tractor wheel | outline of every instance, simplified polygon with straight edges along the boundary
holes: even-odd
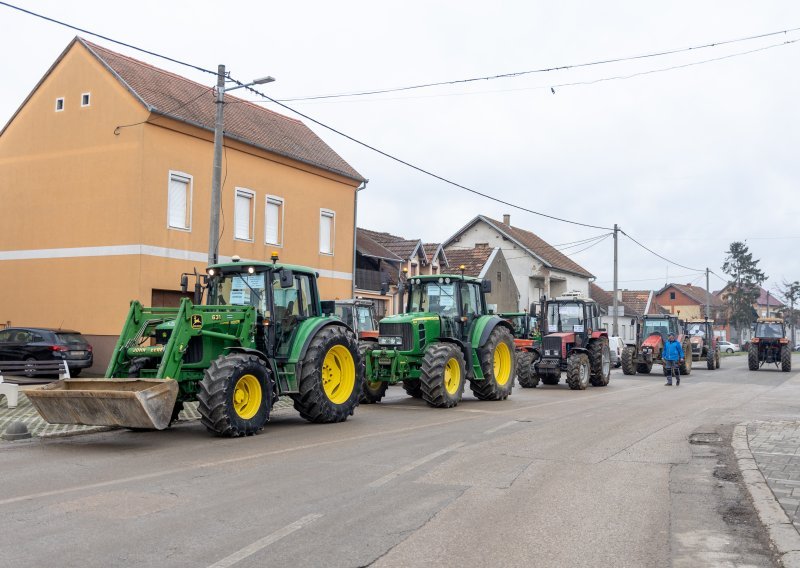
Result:
[[[635,362],[636,351],[634,347],[627,346],[623,349],[621,359],[621,363],[623,374],[628,375],[635,375],[637,370],[637,366]]]
[[[715,368],[719,370],[720,366],[721,358],[719,349],[715,349]]]
[[[751,344],[748,350],[748,364],[749,370],[754,371],[759,369],[759,365],[758,348],[752,344]]]
[[[511,393],[513,388],[515,373],[514,342],[510,333],[505,327],[496,326],[492,331],[487,341],[483,347],[478,349],[478,356],[484,377],[482,380],[471,379],[470,387],[475,397],[481,400],[505,400]]]
[[[273,400],[273,384],[264,362],[256,356],[236,353],[218,357],[205,371],[199,385],[200,389],[197,395],[201,423],[210,431],[220,436],[233,437],[252,435],[260,431],[268,420]]]
[[[323,328],[312,338],[301,366],[301,375],[298,379],[299,393],[291,395],[295,408],[304,419],[315,423],[327,423],[342,422],[354,412],[362,392],[364,377],[364,365],[361,363],[357,341],[351,332],[346,328],[334,325]]]
[[[648,363],[647,362],[643,363],[637,363],[636,366],[636,372],[644,374],[648,374],[651,372],[652,368],[652,362]]]
[[[715,368],[715,352],[711,350],[709,350],[706,357],[707,367],[708,370],[714,370]]]
[[[408,380],[402,382],[403,388],[408,395],[414,398],[422,398],[422,391],[421,386],[419,380]]]
[[[590,382],[590,364],[589,357],[584,353],[573,353],[569,358],[567,362],[567,383],[571,390],[585,390]]]
[[[534,357],[535,357],[534,353],[524,351],[519,353],[517,364],[517,377],[520,387],[525,388],[534,388],[539,385],[540,379],[533,366]]]
[[[791,372],[791,353],[790,349],[787,344],[781,347],[781,370],[784,372]]]
[[[362,390],[360,397],[360,404],[371,404],[380,402],[384,396],[388,387],[388,383],[381,381],[371,382],[365,375]],[[375,348],[375,342],[359,342],[359,353],[361,357],[362,365],[366,370],[366,359],[369,355],[370,351]]]
[[[591,368],[591,385],[597,387],[607,386],[610,380],[611,368],[611,361],[610,350],[607,339],[603,338],[592,341],[588,346]]]
[[[447,343],[433,343],[426,351],[422,361],[419,383],[422,393],[422,397],[429,406],[443,408],[455,407],[460,402],[464,390],[466,374],[466,364],[462,352],[456,345]]]
[[[679,371],[681,376],[690,375],[692,367],[693,360],[691,354],[691,344],[686,340],[682,346],[684,351],[684,363],[679,365]]]

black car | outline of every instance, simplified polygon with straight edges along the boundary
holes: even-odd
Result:
[[[79,375],[82,369],[91,367],[93,363],[93,354],[92,347],[88,342],[79,332],[71,330],[31,327],[12,327],[0,330],[0,360],[10,361],[53,360],[66,360],[71,376],[75,377]]]

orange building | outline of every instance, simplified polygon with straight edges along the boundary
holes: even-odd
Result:
[[[62,53],[0,133],[0,266],[3,270],[0,298],[0,324],[65,327],[80,330],[94,343],[98,371],[107,359],[132,299],[155,305],[171,305],[180,298],[180,273],[204,270],[208,256],[215,94],[211,88],[77,38]],[[244,259],[267,259],[275,249],[283,261],[314,267],[319,273],[322,298],[352,297],[356,193],[366,180],[301,122],[232,97],[226,97],[220,261],[237,254]]]

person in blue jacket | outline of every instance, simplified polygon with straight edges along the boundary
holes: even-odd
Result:
[[[680,342],[676,341],[674,333],[669,333],[667,341],[664,346],[662,356],[664,363],[664,369],[667,380],[664,386],[672,386],[673,375],[676,380],[676,386],[680,386],[680,374],[679,363],[684,362],[684,351]]]

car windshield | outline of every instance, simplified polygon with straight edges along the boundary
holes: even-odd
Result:
[[[265,273],[257,273],[255,274],[224,274],[217,280],[217,286],[218,302],[223,305],[253,306],[265,314],[267,310],[266,301],[267,295],[265,289]]]
[[[643,323],[643,335],[646,337],[654,333],[658,333],[666,337],[669,333],[669,319],[645,319]]]
[[[84,337],[79,334],[75,333],[56,333],[57,339],[62,343],[79,343],[83,344],[87,343]]]
[[[412,285],[409,300],[409,312],[430,312],[445,315],[457,315],[457,308],[455,298],[455,283],[440,283],[432,281]]]
[[[547,305],[547,314],[548,330],[553,331],[557,330],[564,331],[581,331],[584,324],[582,304],[574,302],[554,302]]]
[[[783,329],[782,324],[775,322],[762,322],[757,324],[755,336],[762,338],[783,338]]]

